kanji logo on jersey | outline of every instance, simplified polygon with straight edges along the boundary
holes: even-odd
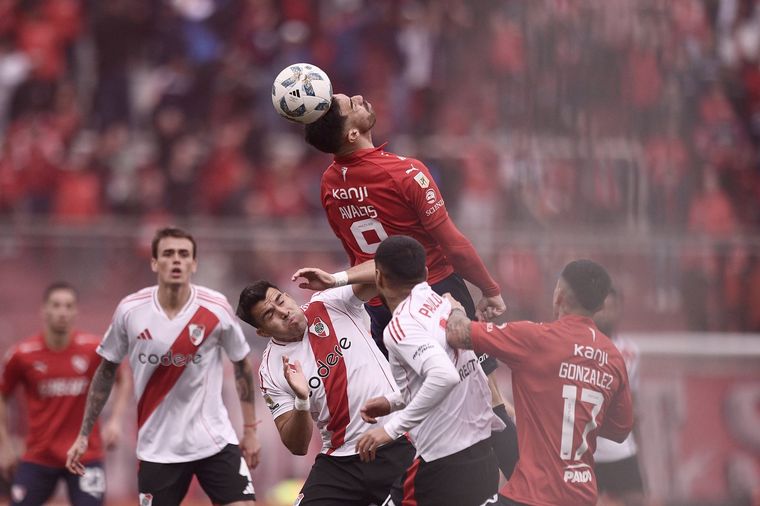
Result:
[[[71,357],[71,365],[78,373],[82,374],[86,372],[89,366],[89,362],[87,358],[83,356],[79,355],[75,355]]]
[[[330,333],[329,328],[318,316],[309,327],[309,332],[321,338],[329,337]]]
[[[423,172],[418,172],[414,177],[414,179],[418,184],[421,188],[425,189],[429,187],[430,183],[430,181]]]
[[[193,345],[198,346],[204,338],[205,330],[205,326],[201,324],[194,324],[190,323],[188,327],[189,331],[189,336],[191,341]]]

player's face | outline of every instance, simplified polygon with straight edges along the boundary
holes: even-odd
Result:
[[[48,330],[56,334],[67,334],[71,329],[77,313],[76,295],[71,290],[65,289],[59,289],[51,292],[48,298],[44,303],[42,309],[44,322]]]
[[[346,117],[346,121],[345,126],[347,134],[350,136],[352,129],[356,130],[358,134],[364,134],[370,131],[375,124],[376,120],[376,116],[371,104],[360,95],[356,95],[349,97],[343,94],[338,94],[334,96],[341,115]]]
[[[192,274],[196,271],[197,263],[193,256],[193,245],[191,241],[185,238],[165,237],[159,241],[157,248],[157,257],[151,260],[152,271],[158,274],[158,281],[160,285],[176,285],[189,284]]]
[[[258,333],[263,336],[272,337],[282,341],[295,341],[301,339],[306,329],[307,323],[304,312],[292,297],[274,288],[270,287],[267,291],[265,299],[255,304],[251,311],[254,319],[258,325]]]

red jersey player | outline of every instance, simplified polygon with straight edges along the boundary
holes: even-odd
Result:
[[[343,94],[335,94],[329,111],[323,117],[305,127],[305,140],[319,150],[336,155],[334,161],[323,174],[321,184],[321,201],[335,235],[341,240],[353,266],[372,259],[381,241],[391,235],[407,235],[417,240],[426,250],[429,285],[438,294],[449,293],[464,306],[470,318],[490,319],[503,313],[505,308],[498,284],[494,281],[471,243],[459,230],[448,215],[443,197],[426,166],[418,160],[394,154],[374,146],[371,131],[375,123],[375,114],[370,103],[360,95],[349,97]],[[494,380],[489,380],[494,410],[507,425],[507,430],[494,433],[494,448],[505,476],[510,477],[517,455],[515,432]],[[388,355],[383,342],[383,332],[392,315],[376,297],[365,306],[371,317],[372,337],[384,354]],[[476,307],[462,278],[472,283],[482,291],[483,297]],[[487,358],[480,363],[489,376],[497,366],[494,360]],[[339,282],[344,281],[345,272],[337,274]]]
[[[447,323],[447,341],[452,347],[489,353],[510,366],[512,372],[518,439],[521,455],[511,479],[500,491],[500,505],[594,505],[598,499],[593,457],[597,435],[619,442],[625,440],[633,426],[632,402],[624,359],[611,340],[598,329],[591,318],[602,306],[610,287],[610,279],[603,267],[589,260],[578,260],[568,264],[563,270],[554,292],[553,303],[556,321],[546,324],[519,322],[498,325],[470,321],[461,308],[453,308]]]
[[[116,399],[110,420],[104,427],[103,438],[97,428],[90,434],[88,451],[82,458],[85,468],[84,476],[73,476],[65,470],[66,454],[69,445],[77,436],[79,429],[78,419],[84,412],[88,386],[100,361],[96,351],[100,338],[73,330],[77,309],[77,293],[71,285],[59,282],[51,285],[45,290],[42,309],[44,328],[42,332],[22,341],[7,352],[0,382],[0,448],[0,470],[6,479],[12,479],[11,504],[40,505],[46,502],[53,493],[59,480],[64,479],[67,483],[70,502],[75,505],[99,505],[104,503],[105,477],[103,466],[103,442],[107,446],[115,444],[121,431],[121,422],[129,394],[129,381],[125,373],[119,373]],[[29,429],[26,440],[26,450],[13,477],[16,459],[4,420],[5,400],[18,385],[22,385],[27,404]]]

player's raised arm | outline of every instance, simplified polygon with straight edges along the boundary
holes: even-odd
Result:
[[[304,267],[297,270],[291,277],[293,282],[301,278],[305,279],[298,286],[303,289],[322,290],[343,286],[347,284],[353,285],[354,294],[361,300],[368,300],[376,295],[377,291],[375,285],[375,265],[374,260],[370,260],[352,267],[347,270],[338,272],[331,274],[319,268],[313,267]]]
[[[477,306],[478,320],[490,320],[504,313],[506,309],[499,286],[491,276],[477,252],[467,237],[462,234],[451,219],[448,218],[428,231],[443,249],[447,259],[450,261],[456,272],[479,288],[483,295]]]
[[[286,355],[282,357],[283,370],[286,380],[296,396],[293,409],[282,414],[275,418],[275,423],[282,441],[291,453],[295,455],[306,455],[312,435],[313,423],[310,414],[309,389],[300,362],[291,363]]]
[[[85,471],[85,466],[79,461],[88,448],[88,438],[101,412],[107,401],[114,384],[119,364],[102,359],[90,384],[84,415],[79,435],[67,453],[66,468],[72,473],[83,476]]]

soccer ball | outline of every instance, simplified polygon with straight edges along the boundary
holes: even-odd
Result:
[[[272,88],[272,102],[276,111],[282,116],[289,120],[304,124],[312,123],[324,115],[330,107],[332,95],[332,86],[328,75],[322,70],[314,65],[306,63],[291,64],[281,71],[275,79]]]

